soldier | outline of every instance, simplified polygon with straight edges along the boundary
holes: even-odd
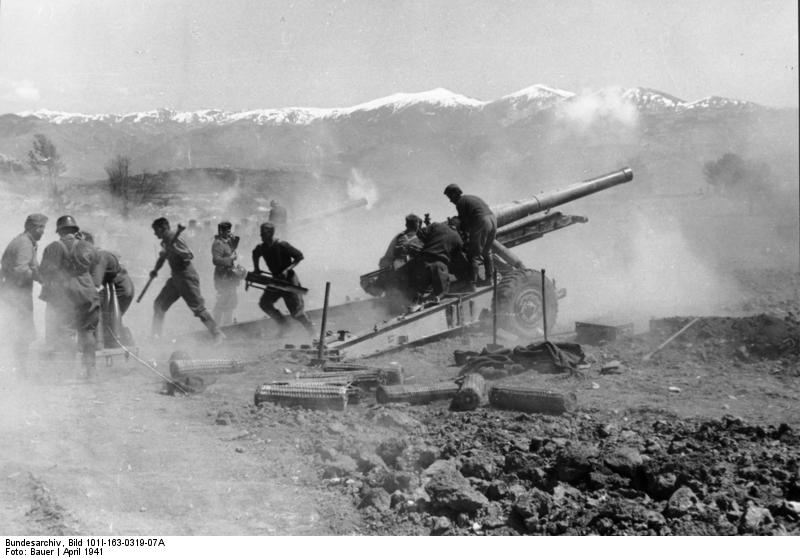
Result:
[[[277,200],[271,200],[268,221],[274,225],[275,225],[276,234],[280,234],[282,236],[286,234],[287,220],[287,210],[282,206],[281,206]]]
[[[89,270],[94,249],[92,245],[79,237],[78,233],[80,229],[72,216],[67,215],[57,218],[56,231],[59,235],[59,239],[49,244],[44,250],[40,267],[43,286],[40,298],[48,303],[48,324],[47,339],[52,348],[61,348],[66,346],[71,336],[71,331],[77,331],[85,377],[90,378],[94,375],[95,369],[96,331],[99,320],[100,302],[99,294],[92,280]]]
[[[253,266],[256,273],[260,273],[260,259],[263,257],[272,276],[289,282],[297,286],[301,286],[299,279],[294,269],[303,259],[303,254],[289,243],[275,238],[275,225],[268,222],[262,224],[260,228],[262,243],[255,247],[252,253]],[[282,297],[291,316],[303,325],[309,334],[313,337],[315,333],[314,328],[304,311],[304,304],[302,295],[293,293],[265,290],[259,301],[259,307],[268,315],[276,321],[281,329],[281,336],[285,333],[288,326],[287,318],[273,306]]]
[[[214,239],[211,249],[212,257],[212,262],[214,266],[214,283],[217,294],[217,298],[213,313],[214,318],[219,325],[226,325],[233,322],[233,313],[238,303],[237,294],[237,289],[242,279],[241,266],[236,265],[239,237],[231,234],[232,226],[230,222],[224,221],[218,224],[218,234]]]
[[[38,243],[42,236],[48,219],[44,214],[32,214],[27,217],[24,226],[24,232],[14,238],[4,250],[0,271],[0,296],[7,312],[8,331],[18,374],[22,376],[26,374],[29,344],[35,336],[33,317],[33,301],[32,297],[33,281],[41,282],[37,257]]]
[[[379,268],[390,268],[397,269],[408,262],[412,253],[418,251],[421,247],[421,243],[417,237],[422,221],[416,214],[408,214],[405,219],[405,230],[394,237],[390,243],[384,255],[379,261]]]
[[[467,243],[466,252],[471,264],[471,281],[475,284],[490,284],[493,276],[493,263],[491,249],[496,235],[497,223],[494,214],[485,202],[479,197],[472,195],[464,195],[457,184],[449,184],[443,192],[456,207],[461,228],[467,235]],[[481,260],[484,268],[484,280],[479,283]]]
[[[161,240],[162,254],[170,265],[171,274],[154,302],[154,313],[152,325],[152,334],[154,338],[160,338],[166,312],[177,299],[183,298],[187,305],[209,330],[216,342],[222,341],[224,336],[214,319],[207,310],[200,290],[199,275],[192,264],[193,254],[180,237],[176,238],[176,232],[172,231],[169,222],[166,218],[162,217],[155,220],[152,224],[154,235]],[[158,270],[152,270],[149,276],[154,278]]]
[[[463,258],[463,243],[461,237],[447,222],[433,223],[419,231],[418,236],[422,244],[422,249],[412,262],[410,275],[413,286],[419,297],[431,286],[433,300],[437,300],[443,294],[449,291],[450,283],[450,266],[457,263],[458,258]]]
[[[82,239],[95,246],[89,268],[93,282],[98,292],[103,293],[104,289],[108,291],[109,286],[113,285],[119,308],[119,318],[121,319],[131,305],[135,291],[133,283],[125,268],[121,264],[117,255],[109,251],[98,248],[94,245],[94,237],[89,231],[81,231]],[[101,306],[104,320],[107,324],[111,316],[111,310],[106,303],[108,299],[101,295]],[[103,337],[106,341],[106,346],[112,347],[116,346],[111,336],[106,336],[104,330]]]

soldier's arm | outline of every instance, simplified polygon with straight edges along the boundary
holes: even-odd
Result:
[[[284,246],[287,252],[290,257],[292,263],[281,272],[281,275],[286,275],[290,271],[294,269],[304,258],[304,256],[301,251],[300,251],[287,242],[283,242]]]
[[[384,255],[380,258],[379,263],[379,267],[383,268],[391,266],[394,258],[395,250],[397,243],[397,237],[394,237],[391,241]]]
[[[260,273],[260,249],[261,245],[259,245],[254,248],[252,252],[252,256],[253,268],[256,273]]]
[[[61,256],[62,247],[59,243],[55,242],[50,244],[44,249],[39,269],[43,280],[50,280],[58,273]]]
[[[166,250],[171,253],[178,256],[184,261],[188,261],[193,259],[193,254],[182,238],[179,237],[165,246]]]
[[[17,283],[21,283],[29,281],[34,278],[34,271],[36,267],[36,263],[34,259],[34,248],[29,242],[18,242],[15,251],[15,258],[12,264],[12,273]]]
[[[215,240],[212,244],[212,261],[213,265],[221,267],[233,267],[235,259],[232,253],[228,253],[227,245],[221,241]]]
[[[90,273],[95,287],[101,287],[104,279],[106,270],[108,266],[108,258],[104,253],[97,251],[94,256],[90,269]]]

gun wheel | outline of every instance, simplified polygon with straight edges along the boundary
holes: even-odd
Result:
[[[542,335],[543,331],[541,287],[541,272],[533,270],[513,270],[502,277],[497,286],[497,311],[498,327],[516,334],[522,338],[529,338]],[[548,333],[552,331],[557,316],[557,295],[554,282],[547,278],[545,284],[547,312],[547,325]]]

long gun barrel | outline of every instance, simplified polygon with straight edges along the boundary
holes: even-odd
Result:
[[[560,190],[545,193],[523,200],[499,205],[492,208],[497,220],[498,228],[517,221],[533,214],[545,211],[558,206],[632,180],[633,172],[631,168],[626,167],[618,171],[573,184]]]

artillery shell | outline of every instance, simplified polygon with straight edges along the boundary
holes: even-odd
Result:
[[[266,401],[286,406],[299,406],[316,409],[325,409],[344,410],[348,402],[351,389],[344,385],[336,385],[312,382],[278,382],[270,384],[263,384],[256,389],[254,400],[256,406]]]
[[[236,360],[216,359],[176,359],[169,362],[170,374],[173,378],[190,374],[197,375],[209,375],[225,373],[234,373],[244,371],[244,364],[240,361]]]
[[[465,375],[460,381],[461,386],[453,398],[452,405],[452,409],[464,411],[477,409],[486,399],[486,382],[481,374],[474,373]]]
[[[405,402],[413,404],[424,404],[443,399],[450,399],[458,392],[459,386],[451,382],[441,382],[434,384],[387,385],[385,386],[379,386],[376,391],[376,397],[378,402],[382,404]]]
[[[574,411],[577,406],[577,399],[575,393],[558,393],[553,391],[521,387],[507,387],[493,386],[489,392],[489,403],[498,408],[533,413],[559,414]]]

